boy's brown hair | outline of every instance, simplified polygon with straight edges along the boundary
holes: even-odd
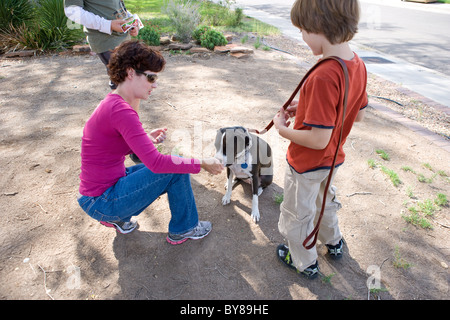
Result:
[[[328,41],[332,44],[337,44],[350,41],[358,31],[358,26],[360,15],[360,8],[358,0],[296,0],[291,10],[291,21],[296,27],[309,33],[324,34]]]

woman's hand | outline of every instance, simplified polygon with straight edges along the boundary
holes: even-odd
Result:
[[[150,136],[154,144],[158,144],[164,142],[164,141],[166,138],[166,134],[167,128],[158,128],[160,129],[156,129],[150,132]]]
[[[214,175],[220,174],[224,168],[223,164],[217,159],[215,158],[209,158],[207,159],[203,159],[201,164],[201,168]]]

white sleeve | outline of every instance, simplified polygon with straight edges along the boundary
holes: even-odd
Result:
[[[98,30],[103,33],[111,34],[111,21],[85,10],[81,7],[72,5],[64,8],[64,12],[69,19],[90,29]]]

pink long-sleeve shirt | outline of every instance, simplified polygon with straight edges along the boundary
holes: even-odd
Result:
[[[125,176],[125,156],[131,153],[135,153],[148,169],[155,173],[199,173],[201,169],[199,159],[186,159],[175,156],[160,154],[144,129],[137,113],[122,97],[110,92],[94,111],[84,127],[81,145],[81,167],[79,193],[86,196],[99,196],[112,186],[121,178]]]

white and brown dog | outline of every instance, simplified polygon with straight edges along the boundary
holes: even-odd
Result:
[[[216,152],[215,157],[221,161],[227,169],[227,183],[226,187],[227,191],[222,200],[222,205],[230,204],[232,189],[236,182],[243,181],[252,184],[253,195],[252,202],[252,210],[251,215],[253,220],[257,223],[260,219],[259,206],[258,198],[264,189],[272,183],[273,179],[273,169],[272,152],[270,146],[261,138],[249,133],[247,129],[238,126],[232,127],[222,128],[218,130],[215,142]]]

